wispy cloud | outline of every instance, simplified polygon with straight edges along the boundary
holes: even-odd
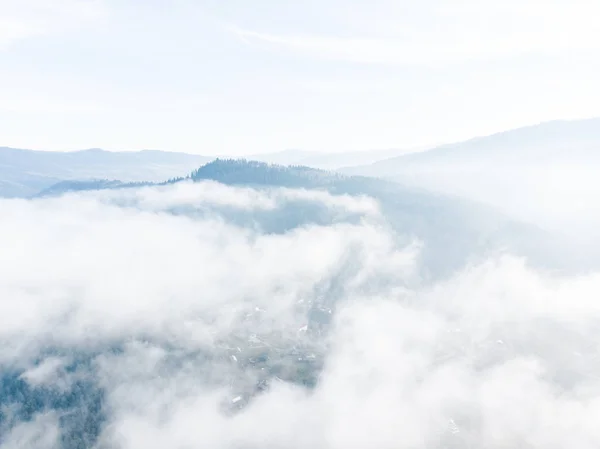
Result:
[[[491,60],[516,56],[529,53],[552,53],[573,50],[591,50],[599,48],[600,32],[593,19],[600,10],[589,2],[573,4],[560,2],[542,5],[534,1],[504,3],[467,1],[460,3],[436,2],[411,9],[419,10],[421,14],[397,14],[397,28],[382,35],[372,26],[372,33],[363,37],[340,37],[333,34],[306,34],[302,33],[282,34],[229,25],[227,29],[248,44],[269,45],[299,52],[324,59],[341,60],[367,64],[416,65],[441,65],[472,60]]]

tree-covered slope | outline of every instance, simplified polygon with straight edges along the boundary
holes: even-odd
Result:
[[[225,184],[250,186],[261,189],[284,188],[316,189],[339,195],[368,196],[376,200],[386,221],[401,235],[408,239],[415,239],[423,244],[421,255],[426,274],[436,277],[447,275],[467,263],[494,252],[505,251],[528,257],[532,262],[555,268],[572,263],[575,256],[567,251],[559,239],[536,227],[518,222],[482,204],[402,185],[394,182],[359,176],[349,176],[301,166],[283,166],[254,161],[227,159],[217,159],[194,170],[187,177],[168,180],[161,183],[124,183],[116,181],[79,181],[60,183],[41,193],[54,195],[75,191],[166,185],[182,182],[214,181]],[[323,220],[318,211],[299,203],[294,210],[289,210],[285,216],[273,217],[263,213],[262,226],[274,232],[282,232],[302,222],[318,222]]]

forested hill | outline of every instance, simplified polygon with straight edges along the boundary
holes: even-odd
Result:
[[[73,191],[96,190],[150,186],[166,185],[188,180],[196,182],[210,180],[230,185],[269,186],[304,188],[331,187],[337,183],[350,177],[344,175],[303,166],[285,166],[241,159],[217,159],[198,168],[185,177],[175,178],[160,182],[122,182],[118,180],[99,179],[62,181],[40,192],[35,196],[57,195]]]
[[[290,187],[308,187],[327,186],[347,177],[339,174],[303,166],[284,166],[255,161],[250,161],[243,159],[217,159],[191,172],[189,178],[195,181],[206,180],[214,180],[225,184],[238,185],[270,185]]]
[[[516,221],[484,205],[401,185],[394,182],[365,177],[349,176],[301,166],[283,166],[244,160],[218,159],[195,170],[187,176],[158,183],[121,183],[117,181],[71,181],[58,184],[43,192],[39,196],[56,195],[76,191],[132,188],[148,186],[165,186],[181,182],[197,182],[209,180],[231,185],[243,185],[261,189],[282,187],[325,190],[333,194],[365,195],[376,199],[387,222],[400,234],[424,242],[422,256],[424,264],[432,275],[437,276],[448,274],[462,266],[478,254],[487,254],[491,251],[506,250],[523,255],[546,265],[554,266],[560,260],[571,260],[563,254],[559,240],[539,229]],[[318,218],[298,204],[298,210],[293,213],[307,222],[319,222]],[[294,218],[290,217],[275,223],[271,222],[270,228],[283,232]]]

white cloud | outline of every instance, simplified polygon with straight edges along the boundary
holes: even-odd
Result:
[[[47,357],[38,365],[24,372],[20,377],[24,379],[32,386],[35,387],[47,385],[48,386],[58,386],[63,390],[68,387],[64,374],[64,367],[69,362],[66,358],[58,357]]]
[[[361,448],[478,447],[594,447],[600,444],[598,387],[598,337],[600,276],[553,278],[533,271],[511,256],[467,268],[439,285],[418,286],[415,248],[400,246],[370,200],[286,189],[262,191],[206,184],[80,194],[31,201],[1,200],[0,205],[0,368],[19,367],[33,386],[36,379],[45,385],[71,361],[59,362],[48,350],[91,359],[70,369],[105,391],[101,442],[107,447],[133,448],[186,447]],[[256,220],[263,212],[283,221],[300,199],[328,210],[345,210],[328,223],[311,224],[313,216],[284,232],[266,233],[231,215],[231,208]],[[50,447],[58,441],[56,415],[49,414],[24,423],[16,419],[0,447]],[[274,381],[269,390],[249,400],[256,380],[264,375],[260,362],[246,363],[263,352],[270,354],[268,364],[284,382]],[[311,360],[324,363],[316,388],[307,390],[286,381],[310,375],[303,370]],[[332,319],[330,330],[323,338],[312,336],[317,322]],[[181,215],[166,212],[174,206],[194,206]],[[211,208],[211,215],[194,213],[201,208]],[[308,303],[322,307],[307,314]],[[237,412],[223,410],[244,404]],[[310,332],[301,330],[309,320]],[[350,219],[358,212],[362,220]]]
[[[19,449],[33,447],[41,449],[56,449],[60,447],[59,443],[60,433],[57,416],[52,412],[47,414],[37,414],[32,421],[19,423],[11,429],[9,433],[1,436],[0,445],[3,449]]]
[[[372,199],[364,196],[332,195],[326,191],[282,188],[273,188],[260,191],[252,188],[239,187],[234,189],[217,182],[207,181],[200,183],[187,181],[163,187],[153,187],[138,189],[132,189],[116,192],[108,190],[99,192],[95,196],[107,202],[129,203],[137,205],[143,210],[162,211],[175,207],[190,206],[206,207],[208,205],[219,208],[226,207],[243,210],[274,210],[289,202],[302,201],[321,203],[332,209],[338,209],[353,213],[376,216],[380,213],[377,203]]]
[[[6,241],[1,258],[4,272],[6,296],[21,299],[4,303],[2,334],[10,336],[24,327],[51,332],[55,325],[60,325],[53,334],[53,339],[79,342],[89,331],[102,332],[109,338],[120,338],[125,333],[150,331],[154,333],[173,325],[186,316],[229,314],[231,304],[246,296],[243,308],[265,307],[271,300],[271,296],[277,290],[282,300],[291,301],[318,282],[323,273],[334,270],[346,252],[364,244],[387,246],[375,227],[340,223],[334,227],[297,228],[288,235],[256,235],[255,231],[225,222],[218,208],[233,206],[243,210],[253,206],[256,211],[299,198],[332,208],[341,207],[351,212],[372,214],[372,204],[360,198],[334,197],[325,193],[282,190],[260,194],[249,189],[234,189],[208,183],[200,185],[181,185],[168,188],[92,193],[86,196],[70,195],[58,199],[29,202],[7,201],[4,210],[13,218],[2,225],[2,233],[7,236],[26,231],[28,239]],[[190,204],[208,208],[215,200],[217,208],[196,219],[166,214],[168,201],[172,207]],[[194,339],[198,330],[191,321],[190,328],[178,324],[170,330],[182,338]],[[165,309],[175,296],[185,303],[165,314]],[[196,302],[196,292],[204,292],[205,301]],[[150,274],[158,275],[151,284],[145,281]],[[73,321],[61,322],[73,310]],[[285,217],[286,209],[278,209],[274,213]],[[61,254],[61,263],[52,262],[57,254]],[[82,302],[76,299],[81,295],[91,300]],[[133,302],[129,298],[145,298]],[[282,257],[288,253],[295,257]]]

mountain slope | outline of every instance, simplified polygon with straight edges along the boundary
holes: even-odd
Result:
[[[382,180],[355,176],[351,177],[301,166],[291,167],[277,166],[255,161],[217,159],[192,172],[187,178],[167,182],[162,185],[183,182],[215,181],[223,184],[248,186],[261,189],[270,189],[282,187],[325,191],[338,195],[367,196],[378,200],[384,219],[401,235],[419,240],[424,245],[421,254],[426,271],[435,277],[447,275],[477,257],[504,250],[529,257],[531,261],[551,267],[559,267],[567,256],[557,239],[538,228],[520,223],[483,205]],[[270,232],[281,232],[305,222],[320,222],[319,211],[304,208],[299,202],[296,209],[290,210],[284,220],[256,223]],[[53,195],[73,191],[139,187],[139,183],[123,183],[104,181],[82,181],[58,184],[44,193]]]
[[[600,118],[576,121],[556,121],[473,139],[465,142],[442,146],[431,150],[382,161],[370,165],[340,170],[344,173],[381,177],[437,192],[455,195],[489,204],[518,219],[537,224],[545,228],[561,232],[594,246],[600,243],[600,210],[597,206],[600,196]]]
[[[437,167],[480,168],[503,166],[543,165],[563,163],[600,163],[600,118],[571,121],[553,121],[502,132],[457,143],[444,145],[420,152],[403,155],[378,161],[372,164],[339,170],[343,173],[376,176],[393,176],[406,170],[428,167],[432,169]]]
[[[30,196],[60,181],[88,179],[118,179],[125,182],[132,181],[157,181],[182,176],[204,163],[214,160],[213,156],[201,156],[191,154],[149,150],[130,152],[113,152],[97,149],[68,152],[39,151],[0,147],[0,197],[25,197]],[[286,165],[302,165],[325,169],[335,169],[345,166],[352,166],[370,163],[383,158],[402,154],[403,150],[385,150],[335,153],[325,153],[297,150],[288,150],[279,152],[251,155],[248,159],[271,163]]]
[[[110,178],[125,181],[158,181],[184,175],[199,165],[211,159],[203,156],[148,150],[133,152],[111,152],[98,149],[93,149],[71,152],[47,152],[0,147],[0,196],[11,197],[22,197],[29,196],[60,181],[78,179]]]

